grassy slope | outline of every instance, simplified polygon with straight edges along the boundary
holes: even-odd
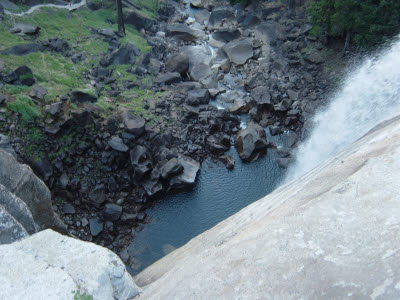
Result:
[[[94,31],[98,29],[103,28],[117,29],[117,25],[108,23],[107,19],[117,20],[115,10],[105,10],[91,11],[87,9],[83,9],[69,13],[65,10],[46,8],[25,17],[6,17],[6,21],[0,24],[0,35],[2,39],[0,51],[18,44],[29,43],[30,41],[9,32],[9,28],[16,22],[25,22],[35,24],[41,28],[38,41],[56,37],[64,38],[74,50],[86,53],[87,59],[83,62],[75,64],[69,59],[57,53],[39,52],[23,56],[0,55],[5,64],[6,71],[13,70],[24,64],[31,68],[37,83],[49,91],[45,101],[50,102],[56,100],[56,95],[64,94],[73,89],[86,87],[81,73],[92,65],[97,65],[100,58],[100,54],[107,51],[108,46]],[[102,96],[98,102],[102,108],[110,109],[121,104],[131,108],[136,112],[145,115],[149,113],[142,110],[143,95],[155,96],[149,92],[134,90],[138,94],[138,98],[117,99],[111,102],[105,102]],[[127,24],[126,29],[127,35],[121,39],[122,44],[129,42],[134,44],[143,53],[149,52],[151,48],[135,29]],[[18,112],[18,107],[25,105],[31,105],[21,96],[28,95],[30,88],[18,87],[6,85],[0,89],[9,94],[16,96],[17,103],[12,110]],[[128,79],[135,80],[135,76],[125,71],[128,66],[118,66],[115,73],[119,75],[118,83]],[[25,115],[22,110],[21,115],[27,119],[38,115],[34,114]]]

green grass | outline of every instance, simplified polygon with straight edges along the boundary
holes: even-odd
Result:
[[[23,121],[30,121],[34,119],[42,116],[40,109],[38,108],[28,96],[22,95],[17,95],[16,100],[15,102],[7,103],[7,105],[8,109],[20,115]]]

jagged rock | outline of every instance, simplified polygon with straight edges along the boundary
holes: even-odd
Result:
[[[122,207],[118,205],[112,203],[108,203],[107,205],[106,203],[102,213],[104,220],[113,222],[117,221],[120,217],[122,213]]]
[[[184,74],[188,72],[189,66],[189,58],[188,54],[183,52],[179,52],[179,53],[171,55],[167,58],[165,65],[167,71],[172,72],[177,72],[181,74]]]
[[[212,34],[212,38],[218,41],[220,41],[224,43],[227,43],[237,39],[241,37],[241,34],[239,30],[237,29],[219,29],[221,30],[217,30]]]
[[[163,186],[162,185],[159,181],[158,179],[153,179],[149,178],[142,183],[142,187],[143,187],[147,195],[147,196],[152,197],[156,195],[162,191],[163,190]]]
[[[182,40],[187,41],[195,41],[200,39],[204,36],[203,32],[197,29],[188,26],[188,25],[178,23],[176,24],[171,24],[167,25],[167,32],[169,36]]]
[[[221,28],[224,23],[224,22],[233,20],[235,17],[233,11],[229,9],[223,8],[219,9],[215,9],[211,12],[208,23],[208,29],[212,30],[219,29]]]
[[[129,148],[126,146],[121,138],[117,136],[115,136],[111,138],[111,139],[108,143],[109,146],[113,149],[117,151],[123,152],[127,152]]]
[[[219,157],[219,160],[225,165],[228,170],[232,170],[234,168],[235,164],[235,158],[230,155],[223,155]]]
[[[256,103],[256,104],[268,109],[272,110],[274,107],[268,88],[264,86],[260,86],[253,89],[251,93],[252,97]]]
[[[263,128],[259,125],[254,123],[250,123],[246,128],[238,132],[235,138],[235,147],[240,157],[243,161],[250,162],[258,159],[261,155],[265,154],[267,149],[267,145],[266,134]]]
[[[161,75],[154,80],[155,83],[169,85],[175,83],[177,83],[181,81],[181,77],[179,73],[175,72],[173,73],[168,73]]]
[[[89,102],[93,102],[97,101],[97,96],[95,95],[93,90],[87,89],[78,89],[80,90],[75,90],[70,93],[70,98],[72,102],[80,103]]]
[[[0,206],[0,245],[5,244],[10,244],[18,240],[28,237],[29,235],[20,223],[7,212],[1,204]]]
[[[194,183],[196,179],[197,174],[200,168],[200,163],[188,157],[181,155],[178,158],[178,159],[180,163],[183,167],[183,171],[181,174],[170,179],[170,188],[173,189],[183,189],[191,187]]]
[[[103,184],[98,184],[100,185],[96,185],[90,192],[88,196],[90,202],[97,208],[98,208],[102,205],[101,204],[105,202],[106,195],[105,192],[105,188]]]
[[[230,109],[230,113],[231,112],[234,114],[242,114],[247,113],[250,109],[252,105],[251,104],[251,98],[247,97],[243,98],[245,99],[241,98],[235,99],[233,104]]]
[[[167,179],[172,178],[170,177],[176,176],[182,173],[184,168],[181,162],[181,161],[176,158],[171,158],[167,163],[163,165],[160,171],[161,173],[162,178]]]
[[[196,89],[188,92],[188,101],[190,105],[208,104],[210,99],[210,95],[208,90],[206,89]]]
[[[265,22],[258,25],[255,30],[256,36],[258,39],[262,40],[265,44],[273,46],[275,46],[278,40],[283,40],[284,38],[284,33],[282,27],[277,22],[273,21],[268,21],[270,22]]]
[[[46,107],[46,112],[53,116],[54,116],[60,113],[62,109],[63,105],[63,102],[55,102],[57,103],[53,103],[47,106]]]
[[[136,145],[130,152],[130,161],[132,165],[135,174],[135,178],[140,179],[151,171],[153,167],[153,160],[150,153],[149,152],[145,147],[138,145]]]
[[[137,136],[139,136],[143,134],[145,130],[145,121],[142,117],[138,116],[134,116],[131,112],[126,111],[121,114],[121,115],[125,128],[126,131],[133,134]]]
[[[29,93],[29,96],[36,99],[40,100],[44,100],[44,98],[46,95],[48,91],[44,88],[37,85],[34,85],[32,89]]]
[[[229,143],[223,143],[220,138],[216,135],[212,135],[208,137],[206,141],[211,153],[218,156],[219,156],[225,153],[224,152],[228,151],[230,147],[230,143],[229,138],[228,141]]]
[[[0,246],[0,254],[2,258],[0,262],[0,280],[4,285],[0,292],[0,298],[5,299],[70,299],[77,295],[85,294],[99,300],[112,299],[128,300],[138,295],[140,291],[127,271],[122,261],[111,251],[91,243],[81,241],[58,234],[50,230],[45,230],[26,239],[9,245]]]
[[[69,203],[65,203],[67,204],[63,205],[62,210],[64,214],[75,214],[76,211],[75,210],[74,206],[73,206]]]
[[[229,58],[232,63],[236,65],[241,65],[245,63],[249,58],[253,57],[253,49],[251,41],[248,38],[244,40],[232,41],[232,42],[225,44],[222,48],[225,52]]]
[[[51,38],[47,40],[44,40],[41,45],[47,49],[45,50],[58,52],[65,53],[69,50],[70,50],[70,47],[67,41],[62,38]]]
[[[16,55],[21,56],[25,55],[39,51],[39,49],[38,45],[34,43],[29,43],[31,44],[22,44],[16,45],[1,52],[2,54],[11,55]]]
[[[13,33],[20,35],[33,35],[38,33],[40,29],[39,27],[28,23],[16,23],[14,27],[10,29],[10,32]]]
[[[25,203],[29,209],[36,223],[42,228],[51,228],[61,232],[66,232],[66,227],[54,212],[52,206],[50,193],[45,184],[38,178],[34,174],[28,166],[19,164],[16,160],[15,157],[1,149],[0,150],[0,183],[11,192]]]
[[[299,139],[299,137],[294,131],[290,130],[289,130],[288,134],[287,132],[286,143],[288,147],[292,147],[296,144]]]
[[[242,27],[245,28],[251,28],[259,24],[260,23],[260,19],[256,16],[252,14],[246,14],[246,15],[243,21],[242,22]]]

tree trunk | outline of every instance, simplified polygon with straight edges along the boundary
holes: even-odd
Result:
[[[118,19],[118,32],[124,34],[125,34],[124,17],[123,18],[122,4],[122,0],[116,0],[117,7]]]
[[[296,0],[288,0],[288,5],[290,10],[291,9],[295,8]]]

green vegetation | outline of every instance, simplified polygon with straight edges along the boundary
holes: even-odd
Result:
[[[381,42],[392,37],[400,31],[400,1],[396,0],[315,0],[310,3],[309,10],[313,27],[311,34],[318,35],[327,35],[333,37],[351,37],[356,45],[366,48],[376,45]]]
[[[7,103],[7,107],[12,111],[19,114],[20,115],[22,120],[26,121],[30,121],[38,117],[42,116],[40,109],[33,103],[32,99],[27,96],[23,95],[17,95],[16,98],[15,102]]]
[[[86,294],[86,292],[83,292],[79,290],[71,292],[74,294],[74,298],[72,299],[77,300],[93,300],[93,296],[91,295]]]

